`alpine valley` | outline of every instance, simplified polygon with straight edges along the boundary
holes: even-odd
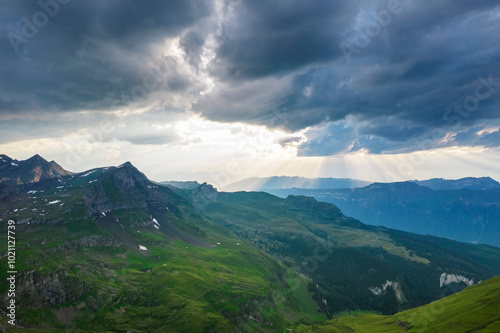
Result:
[[[158,183],[150,180],[130,163],[73,173],[37,155],[22,162],[0,154],[0,193],[1,315],[0,329],[15,332],[284,332],[498,332],[500,323],[500,276],[500,249],[491,245],[463,243],[448,239],[368,225],[345,215],[334,204],[321,202],[309,196],[291,195],[282,198],[263,192],[220,192],[207,183]],[[9,221],[15,222],[16,326],[7,323],[8,290],[7,267],[9,253],[6,241]],[[429,191],[425,195],[431,200],[437,191],[413,183],[403,185],[416,191]],[[397,209],[404,218],[405,209],[387,202],[383,209]],[[380,184],[370,184],[365,191],[382,191]],[[353,195],[359,189],[348,189],[343,196]]]

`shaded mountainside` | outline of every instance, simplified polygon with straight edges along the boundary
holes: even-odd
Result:
[[[351,216],[371,225],[378,225],[410,232],[439,236],[466,242],[481,243],[500,246],[500,190],[477,191],[467,190],[442,190],[438,191],[418,185],[413,182],[401,182],[397,183],[375,183],[366,187],[354,189],[332,189],[318,190],[302,189],[280,190],[268,190],[266,192],[282,197],[290,195],[305,195],[314,197],[318,200],[335,204],[348,216]]]
[[[500,273],[500,250],[489,246],[464,244],[434,237],[416,235],[367,225],[346,216],[335,206],[309,197],[295,196],[283,199],[261,192],[222,193],[206,183],[192,189],[171,188],[152,182],[129,162],[117,167],[99,168],[35,183],[31,187],[1,184],[0,237],[7,239],[6,224],[9,219],[16,221],[17,279],[16,299],[17,332],[39,329],[50,331],[177,332],[280,332],[293,325],[318,323],[347,310],[360,310],[389,314],[433,301]],[[0,272],[1,311],[5,311],[7,300],[6,270]],[[2,268],[7,264],[7,245],[2,243],[0,248]],[[0,322],[0,329],[7,327],[4,313]]]
[[[62,168],[60,165],[53,161],[49,162],[44,159],[38,154],[26,160],[22,161],[15,160],[3,154],[0,157],[0,183],[17,185],[35,183],[41,181],[69,175],[70,173]]]
[[[295,332],[299,333],[320,332],[358,332],[362,333],[379,332],[393,333],[400,332],[455,332],[459,333],[476,332],[500,332],[500,277],[496,277],[430,304],[390,316],[383,316],[363,313],[340,317],[330,320],[318,325],[310,326],[301,325],[295,328]]]

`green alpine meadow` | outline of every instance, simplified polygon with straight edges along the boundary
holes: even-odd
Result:
[[[10,331],[144,332],[281,332],[288,329],[300,332],[358,331],[397,332],[407,329],[419,330],[448,329],[491,329],[498,318],[500,291],[495,275],[500,275],[500,249],[487,245],[467,244],[432,236],[425,236],[368,225],[346,216],[335,206],[309,197],[292,195],[284,199],[262,192],[220,192],[206,182],[191,189],[152,182],[129,162],[116,167],[96,168],[80,173],[71,173],[37,155],[7,168],[11,170],[0,184],[2,239],[8,239],[8,221],[15,221],[15,326],[8,324],[9,317],[2,318],[2,326]],[[2,309],[9,307],[7,269],[1,272]],[[2,268],[10,262],[7,243],[2,243]],[[47,178],[39,177],[39,170],[47,171]]]

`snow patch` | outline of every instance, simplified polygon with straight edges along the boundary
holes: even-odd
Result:
[[[462,282],[470,286],[474,285],[474,283],[473,279],[468,279],[465,277],[461,275],[442,273],[440,277],[440,287],[453,283],[458,283]]]
[[[146,251],[147,251],[147,248],[145,246],[139,245],[139,250]]]
[[[38,192],[35,190],[31,190],[26,193],[30,194],[34,194]]]
[[[106,216],[105,212],[101,212],[103,216],[105,216],[106,218]]]
[[[380,295],[384,292],[385,292],[388,287],[393,287],[391,286],[397,287],[397,282],[395,282],[387,280],[381,287],[370,287],[369,289],[372,293],[376,295]]]
[[[13,166],[16,166],[17,168],[18,164],[17,163],[11,162],[12,167]]]
[[[85,177],[97,171],[98,170],[95,170],[91,171],[85,174],[80,176],[81,177]]]
[[[154,227],[157,229],[159,229],[158,225],[154,224]]]
[[[48,202],[47,206],[48,205],[56,204],[62,201],[60,200],[56,200]]]

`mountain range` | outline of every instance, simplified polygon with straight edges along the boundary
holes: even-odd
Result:
[[[302,188],[321,189],[344,188],[353,188],[367,186],[373,182],[347,178],[311,178],[299,177],[277,176],[275,177],[259,178],[257,177],[247,178],[237,182],[224,186],[223,190],[228,192],[243,191],[258,191],[268,189],[281,189]]]
[[[500,246],[500,190],[474,190],[466,189],[444,190],[434,190],[428,187],[421,186],[414,182],[398,182],[396,183],[375,183],[365,187],[353,189],[288,189],[266,190],[266,192],[282,197],[286,197],[290,195],[301,195],[312,196],[318,200],[335,204],[346,214],[371,225],[378,225],[421,234],[427,234],[449,238],[465,242],[481,243]]]
[[[305,196],[293,195],[283,198],[260,192],[221,192],[206,183],[193,188],[166,186],[151,181],[129,162],[116,167],[97,168],[80,173],[56,170],[55,164],[36,156],[25,161],[14,161],[2,154],[2,159],[15,164],[17,175],[11,167],[0,170],[0,238],[7,239],[7,220],[16,221],[16,327],[18,331],[209,332],[281,332],[287,329],[315,330],[309,326],[350,313],[366,312],[397,317],[396,313],[427,304],[479,283],[478,290],[486,280],[500,274],[500,248],[484,245],[466,244],[447,239],[367,225],[343,214],[337,206]],[[7,270],[0,272],[1,311],[5,311],[7,304]],[[482,329],[494,320],[491,316],[475,320],[471,329]],[[7,264],[7,244],[2,242],[0,248],[2,268]],[[8,327],[2,314],[0,328]],[[498,296],[498,289],[490,289],[490,294]],[[400,321],[413,324],[402,315]],[[34,173],[46,176],[32,177]]]
[[[352,189],[368,186],[374,182],[348,178],[314,178],[296,177],[280,176],[278,177],[270,177],[260,178],[256,177],[248,178],[242,180],[225,186],[222,190],[231,192],[240,191],[262,191],[282,189],[292,189],[296,188],[305,189],[343,189],[347,188]],[[500,183],[489,177],[467,177],[459,179],[451,179],[435,178],[427,180],[416,180],[410,181],[422,186],[435,190],[458,190],[462,189],[475,190],[500,190]],[[178,187],[183,187],[182,183],[190,183],[188,182],[177,182]],[[177,184],[171,183],[175,186]]]
[[[427,180],[422,181],[416,180],[412,181],[419,185],[430,188],[434,190],[457,190],[464,189],[476,191],[477,190],[487,191],[488,190],[500,190],[500,183],[493,179],[489,177],[468,177],[455,180],[439,178],[435,178]]]

